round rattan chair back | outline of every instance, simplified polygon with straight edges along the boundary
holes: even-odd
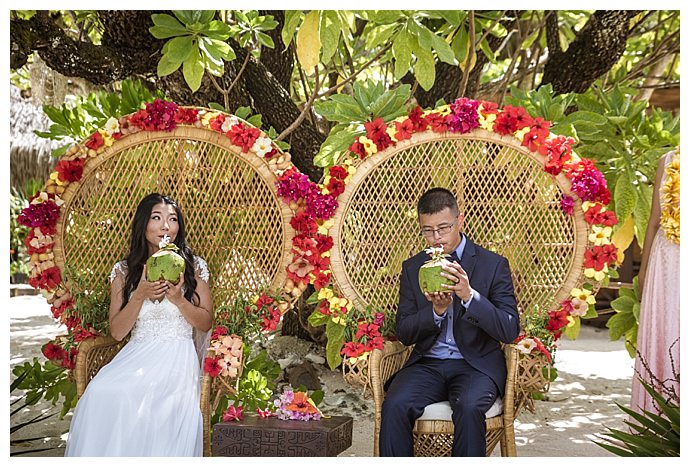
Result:
[[[187,242],[197,254],[207,261],[211,274],[210,283],[215,305],[231,301],[241,289],[254,291],[267,286],[281,287],[285,280],[290,248],[291,228],[289,221],[292,212],[276,195],[275,176],[261,159],[250,153],[243,153],[218,131],[187,126],[179,126],[171,132],[141,132],[124,137],[87,163],[81,181],[70,184],[61,198],[66,202],[58,225],[54,259],[68,280],[76,274],[85,290],[107,284],[107,278],[114,264],[125,257],[129,248],[130,226],[138,203],[147,193],[156,192],[170,196],[177,201],[184,215]]]
[[[345,296],[365,306],[372,305],[393,314],[398,301],[399,276],[403,261],[427,246],[419,230],[416,209],[418,198],[431,187],[445,187],[455,194],[464,217],[464,233],[475,242],[506,257],[510,262],[519,309],[523,311],[535,305],[543,310],[564,299],[583,278],[583,260],[587,239],[587,227],[577,199],[573,217],[566,215],[559,206],[562,194],[569,194],[569,181],[562,175],[555,177],[543,171],[543,162],[515,139],[477,129],[468,134],[423,132],[373,155],[361,162],[347,187],[335,217],[341,220],[334,228],[332,258],[335,281]]]

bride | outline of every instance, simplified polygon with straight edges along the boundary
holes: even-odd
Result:
[[[202,417],[199,405],[200,377],[200,360],[194,345],[193,331],[206,333],[212,327],[212,301],[208,283],[209,273],[205,260],[193,255],[186,243],[183,215],[176,201],[153,192],[139,203],[132,223],[130,251],[127,259],[117,263],[111,273],[110,333],[116,340],[122,340],[131,332],[130,340],[108,365],[104,366],[90,383],[76,406],[70,428],[65,456],[202,456]],[[179,253],[185,260],[186,268],[177,285],[161,280],[150,282],[146,280],[146,260],[169,239],[179,248]]]

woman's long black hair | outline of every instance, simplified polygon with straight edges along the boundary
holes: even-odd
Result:
[[[173,243],[179,248],[178,254],[185,260],[184,280],[185,284],[184,295],[187,300],[198,305],[199,297],[195,290],[197,285],[194,272],[194,256],[192,250],[185,242],[185,225],[183,216],[180,208],[172,198],[156,193],[151,193],[142,199],[137,207],[132,223],[130,249],[126,260],[128,269],[123,290],[123,303],[121,309],[125,307],[129,300],[131,294],[136,288],[142,275],[144,266],[148,258],[148,243],[146,239],[146,231],[153,207],[158,204],[162,203],[173,206],[178,219],[179,230]]]

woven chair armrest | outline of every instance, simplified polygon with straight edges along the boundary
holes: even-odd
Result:
[[[398,341],[386,341],[382,350],[377,349],[372,351],[369,358],[369,364],[370,378],[375,405],[378,410],[381,407],[385,393],[383,388],[386,381],[396,372],[402,368],[412,349]]]
[[[125,341],[118,341],[109,335],[104,335],[82,341],[78,345],[78,351],[73,372],[75,381],[77,388],[77,396],[80,397],[84,392],[88,384],[103,366],[110,362],[120,349],[125,345]]]

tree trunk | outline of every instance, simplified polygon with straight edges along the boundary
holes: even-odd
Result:
[[[580,93],[584,92],[592,85],[595,80],[611,69],[624,53],[629,32],[629,20],[639,12],[629,11],[602,10],[593,14],[566,51],[561,51],[558,43],[557,18],[554,13],[547,21],[547,35],[549,47],[549,57],[544,70],[541,85],[551,83],[555,94],[562,94],[572,92]]]

